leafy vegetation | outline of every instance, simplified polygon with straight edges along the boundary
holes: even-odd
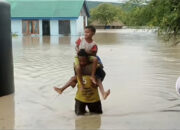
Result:
[[[178,33],[180,32],[180,1],[178,0],[152,0],[152,1],[145,5],[143,5],[133,9],[133,10],[126,14],[126,18],[122,21],[125,22],[126,20],[126,25],[131,26],[141,26],[158,27],[158,32],[162,37],[163,35],[166,40],[173,38],[176,44],[178,43],[177,40]]]
[[[97,21],[105,25],[106,27],[106,25],[110,25],[112,22],[117,21],[118,21],[120,16],[121,16],[120,13],[121,12],[120,8],[117,7],[112,5],[113,4],[102,4],[100,5],[95,8],[91,10],[91,21]]]
[[[130,0],[127,2],[122,6],[116,6],[109,4],[102,4],[95,8],[91,10],[91,16],[92,16],[91,20],[97,20],[102,23],[106,25],[118,20],[122,21],[125,26],[144,26],[154,28],[154,27],[158,28],[158,34],[165,37],[167,41],[168,40],[172,38],[178,43],[177,40],[177,36],[179,36],[180,28],[180,1],[178,0],[153,0],[149,1],[145,0]]]

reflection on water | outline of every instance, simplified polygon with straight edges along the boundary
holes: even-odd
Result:
[[[93,116],[81,116],[76,118],[75,121],[75,130],[85,130],[86,129],[99,130],[99,129],[101,125],[101,116],[99,115],[93,115],[95,116],[91,115]]]
[[[45,36],[41,37],[37,36],[26,36],[22,37],[18,37],[14,38],[17,40],[18,38],[19,40],[22,39],[23,47],[27,47],[25,48],[32,47],[36,47],[42,44],[46,46],[50,45],[51,44],[66,44],[64,45],[74,44],[76,39],[77,39],[77,36],[72,37],[68,36],[62,36],[64,37],[60,36],[61,37],[53,36]]]
[[[13,38],[14,69],[16,92],[15,98],[16,102],[16,115],[22,115],[14,117],[16,121],[15,128],[18,129],[36,129],[40,128],[49,129],[53,128],[57,129],[92,128],[91,121],[98,121],[95,125],[99,126],[98,120],[100,123],[100,129],[175,129],[179,128],[180,113],[179,112],[180,107],[179,103],[180,99],[177,94],[175,88],[175,83],[180,74],[179,65],[180,67],[180,46],[175,46],[171,47],[164,45],[162,40],[158,39],[156,34],[152,31],[140,30],[123,29],[119,30],[98,30],[95,39],[98,45],[98,55],[100,56],[105,67],[106,77],[103,83],[106,89],[110,88],[112,93],[106,101],[102,101],[103,113],[101,117],[97,116],[86,116],[78,119],[74,114],[74,97],[77,89],[68,88],[62,95],[58,96],[53,90],[53,86],[61,86],[74,74],[73,69],[73,64],[75,53],[75,41],[78,37],[77,36],[51,37],[17,37]]]
[[[10,130],[14,129],[15,119],[15,114],[14,110],[15,112],[14,103],[14,95],[7,95],[9,96],[0,97],[0,129],[4,130],[7,129],[12,129]]]
[[[43,39],[42,43],[46,45],[50,45],[51,41],[51,37],[49,36],[45,36],[41,39]],[[38,38],[39,38],[39,37],[38,36]]]
[[[40,42],[40,38],[39,37],[35,37],[25,36],[26,37],[22,37],[22,42],[24,47],[30,47],[33,46],[31,47],[35,46],[34,47],[38,46],[38,45]]]

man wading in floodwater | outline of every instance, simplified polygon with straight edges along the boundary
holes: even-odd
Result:
[[[98,87],[102,95],[103,99],[105,99],[109,96],[110,92],[110,90],[109,88],[106,92],[104,89],[104,87],[102,83],[102,82],[105,76],[105,73],[103,69],[103,65],[100,58],[96,55],[98,50],[97,45],[93,39],[94,34],[95,36],[96,29],[92,26],[86,26],[85,29],[85,35],[84,37],[80,37],[76,42],[76,49],[77,53],[82,49],[86,50],[85,51],[89,56],[89,61],[93,62],[92,70],[90,79],[91,79],[93,83],[98,85],[100,87]],[[71,77],[69,81],[62,87],[60,88],[54,87],[55,91],[56,91],[60,94],[62,94],[64,90],[70,86],[74,87],[75,86],[77,82],[77,78],[76,75],[72,77]],[[79,61],[77,57],[75,59],[76,68],[78,68],[77,71],[79,71],[79,77],[80,83],[83,87],[82,79],[80,71],[81,71],[81,66],[79,65]],[[94,56],[98,59],[93,58],[90,56]],[[97,67],[97,62],[99,65],[98,70]],[[98,78],[95,78],[95,74],[97,76]]]
[[[84,49],[81,49],[78,53],[77,60],[78,58],[78,64],[80,65],[81,71],[81,75],[78,66],[75,60],[75,73],[77,73],[78,88],[76,93],[75,100],[75,113],[78,115],[84,115],[86,112],[85,108],[88,107],[89,111],[89,112],[98,114],[102,114],[102,108],[97,87],[97,85],[93,84],[92,80],[90,78],[91,75],[94,62],[97,62],[97,58],[93,56],[88,56]],[[84,86],[82,86],[80,82],[79,75],[83,76],[82,77],[83,82]]]
[[[90,76],[92,72],[92,68],[93,63],[89,60],[92,59],[96,59],[96,57],[91,56],[89,57],[85,50],[81,49],[78,53],[78,56],[79,64],[81,67],[82,76],[84,85],[84,89],[80,83],[80,80],[78,75],[79,72],[75,62],[75,70],[77,74],[78,86],[78,88],[75,99],[75,112],[77,115],[81,115],[85,114],[86,110],[85,112],[86,105],[88,107],[89,111],[93,113],[100,114],[102,113],[102,109],[101,102],[99,96],[98,90],[96,85],[93,84],[91,78],[90,80]],[[96,61],[94,60],[93,60],[91,61]]]

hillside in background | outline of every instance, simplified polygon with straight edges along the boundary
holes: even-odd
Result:
[[[91,9],[96,7],[101,4],[108,3],[106,4],[110,4],[121,7],[121,9],[123,9],[125,11],[129,11],[138,6],[140,5],[136,4],[132,4],[122,3],[110,2],[106,2],[92,1],[87,1],[87,5],[89,10],[91,10]]]
[[[109,2],[105,2],[91,1],[87,1],[87,3],[89,10],[96,7],[101,4],[105,3],[112,4],[118,6],[122,6],[123,4],[124,3],[119,3]]]

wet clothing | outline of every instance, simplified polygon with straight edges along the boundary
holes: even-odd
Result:
[[[96,70],[95,77],[96,75],[96,78],[101,80],[102,81],[103,81],[106,75],[106,74],[102,67],[98,67]]]
[[[99,101],[92,103],[85,103],[80,101],[76,99],[75,100],[75,111],[76,115],[84,115],[86,112],[86,108],[85,110],[86,106],[87,106],[89,110],[89,112],[97,114],[102,114],[103,112],[102,113],[102,108],[101,101]]]
[[[97,52],[97,48],[98,49],[96,44],[95,41],[93,41],[90,43],[87,42],[84,37],[80,37],[76,42],[76,44],[79,50],[81,49],[85,49],[86,52]]]
[[[86,88],[81,89],[82,86],[80,85],[80,81],[78,78],[78,89],[76,93],[75,102],[75,113],[78,115],[82,115],[86,113],[85,109],[86,107],[87,106],[90,112],[97,113],[97,114],[101,114],[102,112],[102,108],[100,99],[98,91],[98,88],[94,86],[90,78],[90,76],[86,75],[82,77],[83,79],[84,87]]]
[[[98,60],[98,62],[100,66],[100,67],[104,68],[104,67],[101,60],[99,56],[96,56]]]
[[[90,78],[90,76],[84,76],[82,77],[84,85],[85,88],[82,90],[81,89],[82,86],[80,85],[80,81],[78,78],[78,86],[77,84],[78,89],[76,93],[76,95],[75,99],[76,99],[82,102],[87,103],[93,103],[99,101],[100,101],[100,99],[97,87],[93,87],[93,84]]]
[[[86,67],[81,68],[82,70],[82,75],[91,75],[92,71],[92,65],[93,59],[96,57],[92,56],[89,56],[89,60],[90,64],[86,65]],[[97,67],[95,75],[97,79],[101,79],[99,80],[103,81],[106,75],[105,71],[103,69],[102,65],[98,64]],[[79,65],[79,61],[77,55],[75,58],[75,62],[74,63],[75,67]]]
[[[80,37],[76,42],[77,47],[78,45],[79,50],[81,49],[85,49],[86,52],[91,52],[89,51],[95,52],[99,51],[98,50],[96,43],[93,41],[90,43],[87,42],[84,37]],[[103,81],[103,80],[105,76],[106,75],[104,70],[103,69],[104,67],[101,60],[99,56],[96,56],[97,60],[98,58],[98,63],[96,72],[95,76],[96,74],[96,77],[102,81]],[[79,61],[77,55],[75,58],[75,66],[78,66],[79,65]],[[92,63],[95,56],[89,56],[89,62]]]
[[[74,60],[75,67],[78,66],[79,66],[79,61],[78,56],[75,56],[75,60],[74,58],[75,62]],[[88,56],[88,59],[90,63],[92,63],[95,57],[93,56]]]
[[[78,115],[82,115],[86,113],[86,106],[88,107],[89,111],[90,112],[98,114],[102,114],[102,108],[100,99],[97,87],[93,87],[93,84],[90,78],[91,77],[86,75],[92,75],[92,64],[95,57],[93,56],[88,56],[89,64],[84,67],[80,68],[82,69],[82,73],[83,83],[85,86],[84,90],[80,88],[83,86],[81,86],[78,78],[78,88],[75,99],[75,113]],[[79,50],[84,48],[87,53],[91,52],[96,53],[98,49],[96,43],[93,41],[90,43],[87,42],[84,37],[80,37],[76,42],[76,46],[77,46]],[[97,57],[98,61],[100,64],[97,65],[96,73],[96,77],[102,80],[103,80],[105,76],[105,72],[103,71],[102,67],[100,67],[102,63],[99,57]],[[80,66],[79,65],[79,60],[77,56],[75,58],[74,67]]]

